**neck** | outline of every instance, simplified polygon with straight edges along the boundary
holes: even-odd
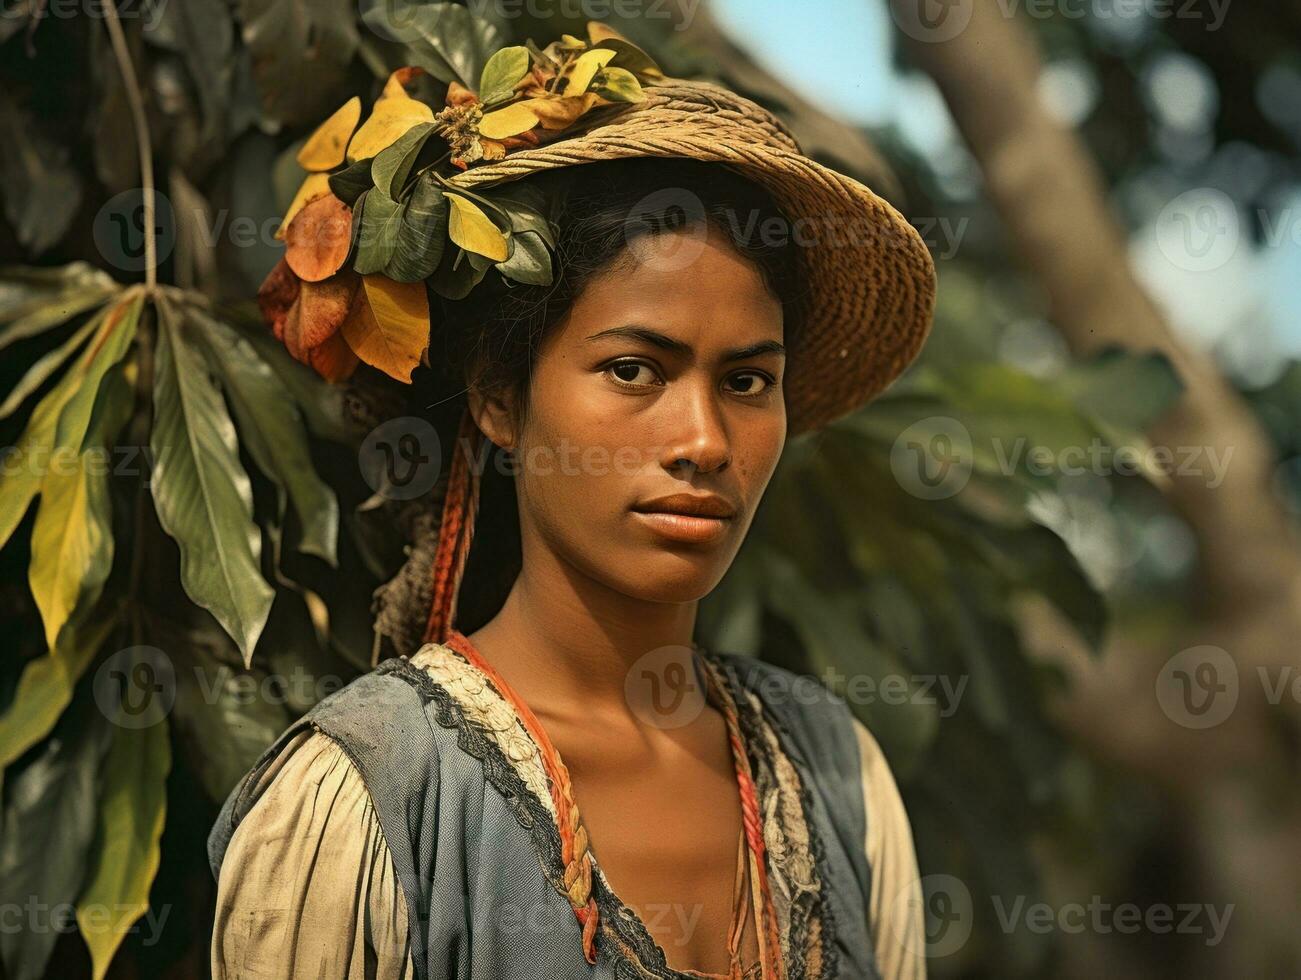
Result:
[[[544,547],[527,554],[520,574],[499,614],[469,638],[540,716],[566,714],[571,707],[627,713],[625,680],[633,664],[646,653],[664,646],[691,646],[698,602],[679,603],[655,602],[633,598],[593,579]]]

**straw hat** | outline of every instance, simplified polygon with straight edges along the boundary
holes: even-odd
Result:
[[[726,164],[767,189],[789,219],[805,284],[803,341],[790,355],[784,382],[790,434],[813,430],[859,407],[886,388],[917,355],[931,327],[936,287],[933,261],[919,234],[897,210],[862,183],[805,157],[788,128],[769,110],[719,85],[700,81],[667,78],[645,86],[643,102],[602,107],[589,113],[581,130],[542,147],[514,151],[499,161],[480,164],[452,178],[452,183],[471,188],[498,184],[550,169],[629,157],[683,157]]]

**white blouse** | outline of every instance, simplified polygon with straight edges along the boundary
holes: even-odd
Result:
[[[214,980],[239,980],[292,978],[402,980],[413,976],[405,901],[379,822],[360,774],[336,742],[321,732],[305,732],[286,747],[262,779],[270,781],[267,789],[236,828],[221,866],[211,956]],[[894,778],[875,738],[855,720],[861,758],[862,784],[867,816],[865,851],[871,869],[870,930],[878,964],[885,980],[924,980],[926,972],[921,890],[909,823]]]

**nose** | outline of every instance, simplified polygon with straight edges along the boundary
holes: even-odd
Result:
[[[667,470],[692,470],[702,472],[711,472],[725,468],[731,461],[730,436],[722,408],[710,384],[681,385],[682,397],[666,407],[677,422],[668,429],[674,434],[664,451],[663,464]]]

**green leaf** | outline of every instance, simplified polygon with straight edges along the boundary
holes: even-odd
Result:
[[[22,671],[12,702],[0,717],[0,769],[7,767],[47,736],[71,701],[74,687],[118,623],[120,611],[115,608],[105,615],[79,623],[75,621],[62,631],[56,648],[49,653],[28,662]]]
[[[550,285],[553,280],[552,266],[550,252],[540,236],[534,232],[524,232],[513,235],[514,247],[510,256],[506,261],[497,264],[498,269],[505,275],[520,282],[536,285]]]
[[[661,76],[662,72],[654,60],[641,48],[629,41],[619,38],[610,37],[596,42],[592,46],[596,48],[607,48],[615,51],[617,55],[607,64],[607,70],[611,67],[617,67],[635,74],[646,74],[652,77]]]
[[[155,420],[150,441],[153,464],[151,487],[160,524],[180,547],[182,583],[192,601],[211,612],[238,645],[247,662],[268,616],[273,595],[260,570],[261,534],[252,519],[252,497],[249,479],[239,460],[236,433],[220,393],[208,372],[202,355],[183,334],[181,317],[168,299],[160,299],[154,390]]]
[[[8,94],[12,89],[0,90],[0,143],[6,150],[0,157],[0,181],[4,186],[3,203],[6,216],[18,240],[29,253],[39,255],[60,241],[80,207],[82,196],[82,184],[75,168],[70,164],[68,149],[45,134],[42,122],[20,107]]]
[[[430,280],[431,287],[441,295],[451,299],[463,299],[481,281],[491,263],[479,269],[469,259],[470,253],[459,247],[454,247],[445,250],[442,261]]]
[[[607,66],[596,74],[589,89],[609,101],[632,103],[644,101],[645,96],[639,81],[631,71],[620,67]]]
[[[130,926],[148,910],[150,890],[160,862],[160,842],[166,814],[166,779],[171,766],[169,727],[165,717],[146,727],[116,727],[103,768],[104,787],[98,810],[98,825],[89,879],[77,901],[77,921],[91,954],[94,980],[102,980]]]
[[[244,669],[228,661],[229,642],[225,638],[187,631],[167,646],[175,666],[178,681],[172,719],[183,737],[180,741],[188,761],[211,800],[222,801],[263,752],[293,720],[284,703],[259,692],[269,690],[267,671],[260,666]],[[211,751],[211,746],[220,746],[220,751]]]
[[[0,831],[0,880],[4,903],[21,906],[34,896],[51,909],[74,902],[85,880],[89,852],[94,839],[101,764],[110,742],[110,723],[91,698],[85,697],[62,715],[50,738],[32,752],[33,758],[6,772],[5,803]],[[47,962],[60,933],[55,928],[0,930],[0,961],[9,980],[34,980],[46,976]]]
[[[280,342],[275,339],[260,320],[250,323],[245,319],[231,316],[232,325],[237,325],[241,337],[253,346],[265,362],[271,366],[303,415],[308,429],[314,436],[339,444],[351,446],[359,445],[360,439],[349,425],[345,415],[345,387],[327,382],[311,368],[294,359]]]
[[[373,185],[383,194],[394,200],[400,199],[410,171],[420,151],[435,129],[435,123],[420,123],[408,130],[393,143],[374,156],[371,170]]]
[[[0,336],[0,350],[17,341],[32,337],[65,323],[80,313],[102,304],[117,291],[117,287],[107,289],[91,287],[73,291],[61,291],[42,298],[41,305],[12,322]]]
[[[487,197],[509,217],[511,230],[516,233],[533,232],[539,235],[548,246],[555,248],[554,228],[545,213],[550,205],[542,191],[524,181],[517,181],[505,187],[492,189]]]
[[[353,270],[362,275],[367,275],[382,272],[392,259],[397,248],[402,222],[402,206],[381,190],[374,188],[366,193],[361,213],[359,236],[357,240]]]
[[[452,3],[428,3],[421,0],[362,0],[362,21],[386,39],[405,43],[408,63],[422,67],[444,83],[455,79],[471,90],[481,77],[491,53],[503,46],[502,34],[494,24],[473,14],[464,6]]]
[[[429,277],[439,265],[448,241],[449,209],[447,199],[435,181],[424,175],[416,183],[406,202],[402,206],[401,222],[397,232],[397,244],[389,261],[383,271],[388,277],[400,282],[415,282]]]
[[[264,111],[271,119],[288,124],[316,123],[334,108],[338,89],[357,49],[359,38],[354,19],[354,5],[348,0],[315,0],[309,4],[299,0],[237,0],[237,15],[242,27],[242,39],[251,54],[252,69]]]
[[[198,310],[191,310],[189,324],[201,341],[212,367],[219,373],[238,420],[241,440],[257,465],[277,486],[281,517],[287,502],[291,502],[303,532],[299,549],[335,565],[340,512],[335,494],[316,473],[311,460],[303,418],[290,392],[248,341],[226,324]]]
[[[0,418],[5,418],[12,414],[24,400],[44,383],[101,324],[107,311],[100,309],[59,346],[46,353],[31,366],[0,407]]]
[[[1101,352],[1089,362],[1072,366],[1060,379],[1061,390],[1083,411],[1130,435],[1144,431],[1175,403],[1185,387],[1168,358],[1156,352],[1142,355],[1118,348],[1110,348]]]
[[[509,46],[500,49],[493,54],[484,67],[477,92],[480,101],[485,107],[513,97],[514,88],[530,70],[530,59],[528,49],[523,46]]]
[[[362,193],[373,186],[371,168],[376,158],[368,157],[348,165],[342,170],[329,175],[328,182],[332,193],[350,207],[354,207]]]

